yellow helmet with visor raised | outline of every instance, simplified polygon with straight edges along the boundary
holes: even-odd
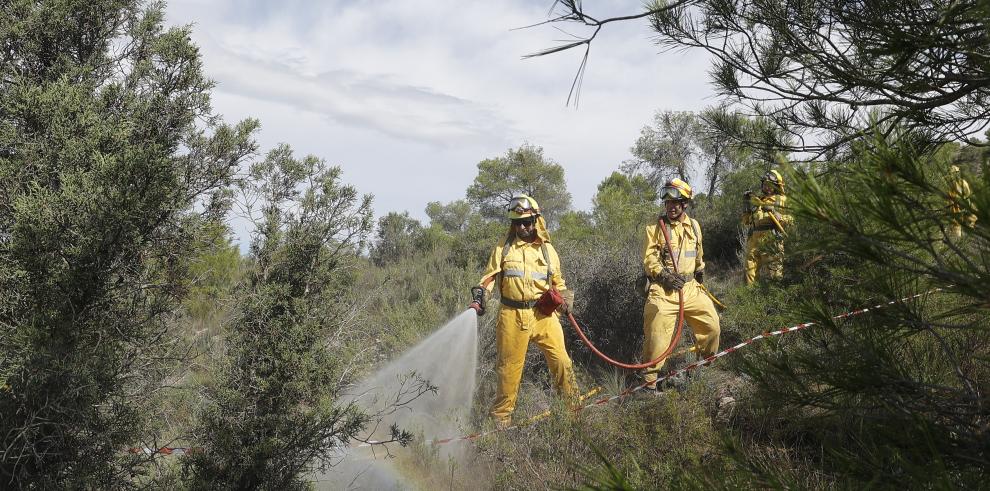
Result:
[[[538,203],[532,198],[526,195],[518,195],[511,199],[508,206],[508,217],[510,220],[514,220],[532,217],[536,217],[540,215],[540,209]]]
[[[771,169],[762,176],[761,181],[764,182],[768,182],[775,186],[777,190],[782,192],[784,188],[784,180],[781,174],[776,170]]]
[[[693,193],[692,189],[688,183],[678,178],[675,178],[665,183],[660,192],[661,199],[665,201],[670,200],[691,200],[693,197]]]

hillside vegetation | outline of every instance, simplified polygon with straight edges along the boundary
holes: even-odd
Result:
[[[641,353],[643,298],[637,290],[643,229],[660,215],[659,186],[673,176],[692,180],[697,194],[688,212],[704,227],[707,287],[721,300],[722,349],[771,330],[814,321],[814,327],[748,345],[656,395],[643,392],[574,414],[553,397],[545,363],[535,348],[528,353],[516,420],[552,409],[552,416],[534,424],[471,441],[461,459],[450,459],[398,426],[383,447],[410,446],[399,464],[411,487],[476,489],[841,488],[981,488],[990,464],[990,324],[990,182],[987,141],[976,136],[987,122],[988,3],[984,2],[886,2],[858,11],[844,2],[823,2],[802,10],[788,2],[754,2],[760,9],[699,0],[679,9],[657,2],[646,13],[662,45],[708,50],[725,105],[694,114],[660,109],[639,135],[629,135],[631,157],[601,179],[590,210],[574,210],[563,165],[530,143],[478,158],[477,175],[460,201],[427,203],[425,224],[400,211],[374,217],[372,201],[320,157],[295,155],[289,145],[258,149],[256,120],[227,124],[210,107],[211,89],[188,29],[164,26],[163,4],[139,0],[15,1],[0,6],[0,354],[0,487],[47,489],[101,488],[290,489],[310,487],[313,472],[335,466],[334,449],[362,439],[382,416],[339,401],[344,390],[463,311],[492,249],[505,238],[504,200],[516,193],[532,194],[543,205],[568,285],[576,291],[575,315],[595,344],[612,357],[632,361]],[[783,172],[794,225],[787,230],[783,280],[743,285],[743,196],[770,167]],[[580,388],[615,395],[639,380],[602,362],[564,325]],[[491,430],[486,414],[495,394],[495,314],[479,317],[480,348],[472,426]],[[810,28],[832,28],[858,56],[801,43]],[[252,219],[251,240],[242,250],[234,243],[230,217],[234,204]],[[731,41],[752,34],[754,53],[716,48],[716,33]],[[589,22],[578,2],[558,2],[566,21]],[[787,97],[759,100],[750,88],[768,87]],[[184,456],[128,449],[196,448]],[[671,369],[696,361],[690,352],[670,359]],[[964,177],[972,192],[964,199],[952,191]],[[838,319],[832,316],[878,305],[865,314]]]

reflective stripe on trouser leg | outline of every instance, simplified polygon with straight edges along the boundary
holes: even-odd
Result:
[[[643,360],[648,361],[654,359],[667,349],[675,332],[678,310],[678,302],[676,293],[669,295],[661,295],[651,294],[644,311],[644,338]],[[720,331],[719,319],[711,300],[700,288],[696,282],[690,281],[684,287],[684,318],[696,336],[699,356],[708,356],[716,351],[719,343]],[[663,367],[665,360],[644,371],[644,381],[651,382],[657,379],[657,374]]]

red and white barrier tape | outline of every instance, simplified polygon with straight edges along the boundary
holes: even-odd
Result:
[[[659,383],[702,366],[709,365],[719,358],[736,351],[759,340],[794,332],[816,325],[813,321],[778,330],[765,332],[731,347],[678,369],[670,372],[654,381],[646,382],[625,390],[618,394],[600,399],[586,405],[571,410],[576,413],[590,408],[603,405],[616,400],[624,398],[652,384]],[[518,429],[529,425],[527,424],[520,424],[462,436],[439,439],[427,440],[423,443],[439,445],[461,441],[472,440],[495,433]],[[838,320],[856,316],[894,304],[911,300],[940,291],[940,287],[932,290],[888,302],[834,316],[831,319]],[[367,442],[361,446],[365,446],[381,442]]]
[[[137,447],[135,448],[131,448],[127,451],[132,454],[136,454],[153,455],[157,454],[166,455],[184,455],[202,452],[204,448],[198,447],[163,447],[159,448],[143,447]]]

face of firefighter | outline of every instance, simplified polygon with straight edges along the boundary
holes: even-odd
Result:
[[[535,217],[527,217],[529,218],[517,219],[512,220],[512,227],[519,239],[528,242],[532,242],[536,237]]]
[[[664,202],[667,218],[671,221],[677,221],[681,219],[685,208],[685,202],[681,200],[675,200],[671,199]]]
[[[774,194],[776,190],[774,184],[769,181],[765,180],[761,182],[761,190],[764,195]]]

